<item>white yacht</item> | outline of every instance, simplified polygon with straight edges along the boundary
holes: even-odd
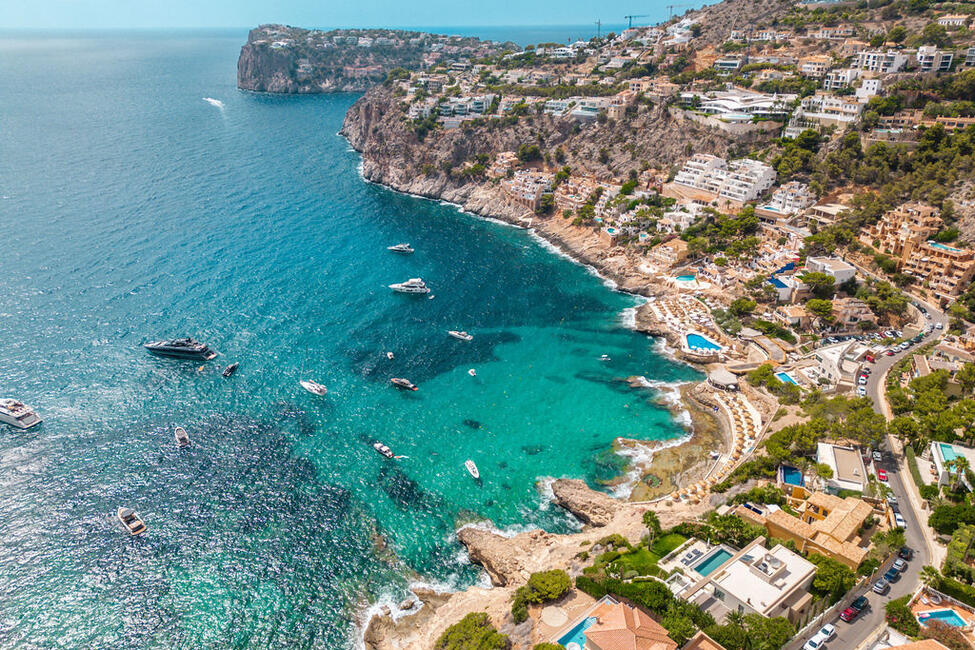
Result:
[[[299,382],[302,387],[309,392],[318,396],[324,396],[327,392],[327,388],[323,385],[314,381],[308,380],[303,380]]]
[[[473,460],[469,459],[465,461],[465,467],[470,474],[474,479],[480,479],[479,471],[476,465]]]
[[[402,243],[387,247],[387,250],[392,252],[406,254],[412,254],[414,250],[409,243]]]
[[[470,341],[473,339],[473,335],[470,334],[465,331],[461,331],[449,330],[448,333],[451,337],[461,340],[466,341]]]
[[[0,399],[0,422],[21,429],[27,429],[40,423],[41,419],[32,408],[17,400],[9,398]]]
[[[430,290],[421,278],[412,278],[405,282],[388,285],[395,292],[415,294],[425,294],[430,292]]]

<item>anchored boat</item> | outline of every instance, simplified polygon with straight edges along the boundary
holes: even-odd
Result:
[[[203,343],[187,337],[164,341],[156,341],[144,344],[144,348],[152,354],[159,356],[186,359],[203,360],[209,360],[217,357],[217,352],[211,349]]]
[[[403,389],[408,390],[414,391],[418,390],[418,387],[408,380],[403,378],[399,378],[394,377],[390,381],[396,386]]]
[[[310,380],[303,380],[298,383],[309,392],[318,396],[324,396],[327,392],[327,388],[323,385]]]
[[[146,525],[136,512],[130,508],[120,507],[117,511],[117,517],[132,536],[141,534],[146,531]]]
[[[412,254],[414,250],[409,243],[402,243],[387,247],[387,250],[395,253],[406,254]]]
[[[448,334],[455,339],[466,341],[471,341],[473,338],[473,336],[465,331],[448,330]]]
[[[0,422],[21,429],[27,429],[41,423],[42,420],[31,407],[18,400],[9,398],[0,399]]]
[[[405,282],[392,284],[388,286],[395,292],[414,294],[426,294],[430,292],[430,290],[421,278],[411,278]]]
[[[465,467],[472,477],[476,479],[480,478],[478,469],[476,465],[473,460],[468,459],[464,462]]]
[[[190,439],[187,432],[183,427],[178,426],[175,428],[174,435],[175,439],[180,447],[183,448],[187,447],[190,443]]]

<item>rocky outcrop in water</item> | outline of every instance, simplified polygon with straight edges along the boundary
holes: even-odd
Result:
[[[577,479],[559,479],[553,482],[552,487],[555,503],[569,511],[586,524],[598,527],[605,526],[611,522],[621,506],[619,502],[608,495],[591,489],[584,481]]]

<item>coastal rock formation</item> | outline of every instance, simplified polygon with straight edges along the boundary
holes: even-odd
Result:
[[[605,494],[591,489],[584,481],[577,479],[558,479],[551,484],[555,503],[567,510],[585,523],[597,527],[606,526],[612,521],[621,506],[620,502]]]
[[[472,561],[482,566],[490,577],[493,585],[502,587],[527,581],[529,575],[522,562],[522,554],[515,551],[515,547],[529,546],[553,536],[541,530],[531,531],[515,538],[508,538],[479,527],[469,526],[457,531],[458,540],[465,546]]]

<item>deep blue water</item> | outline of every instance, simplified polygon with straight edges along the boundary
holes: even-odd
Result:
[[[653,353],[651,341],[624,328],[620,315],[634,300],[609,290],[586,270],[548,252],[526,233],[361,182],[357,156],[336,133],[355,96],[279,97],[241,93],[235,89],[235,65],[242,34],[197,34],[6,37],[0,47],[0,391],[32,403],[46,420],[28,433],[0,430],[0,647],[343,647],[352,644],[354,614],[381,596],[397,595],[411,578],[462,586],[478,579],[453,537],[457,524],[489,518],[501,527],[539,525],[560,532],[574,524],[549,505],[535,482],[547,476],[583,477],[595,484],[619,475],[623,461],[609,450],[615,436],[666,440],[681,431],[652,391],[630,389],[623,379],[634,374],[666,382],[695,378],[697,373]],[[222,354],[205,366],[150,358],[139,346],[150,339],[186,335],[203,338]],[[150,527],[139,539],[125,536],[111,515],[122,504],[137,509]],[[385,286],[420,275],[433,287],[435,300],[394,295]],[[378,438],[408,458],[386,462],[368,444]],[[330,395],[319,399],[298,388],[302,377],[324,382]],[[408,395],[389,387],[390,376],[407,376],[421,387]],[[181,452],[171,437],[176,423],[187,427],[194,444]],[[404,240],[418,248],[410,258],[388,254],[384,247]],[[466,329],[476,336],[470,344],[446,337],[447,329]],[[474,458],[484,480],[472,481],[462,463]],[[218,369],[236,360],[239,373],[225,381]]]

